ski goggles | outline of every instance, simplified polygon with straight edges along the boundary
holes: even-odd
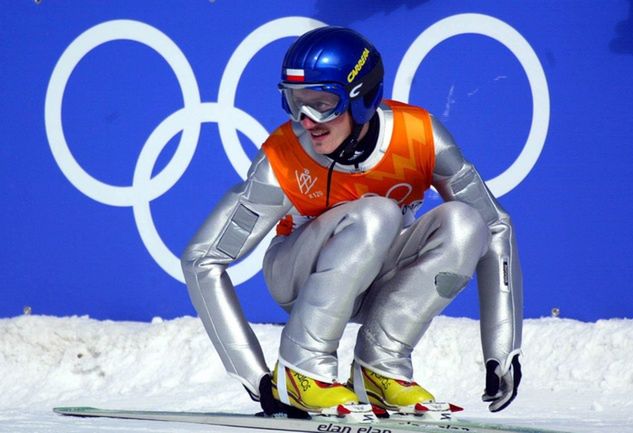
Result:
[[[349,99],[346,91],[343,86],[336,84],[294,84],[282,83],[278,85],[282,95],[282,106],[293,121],[299,122],[304,114],[317,123],[323,123],[328,122],[336,118],[342,114],[347,110],[349,103]]]

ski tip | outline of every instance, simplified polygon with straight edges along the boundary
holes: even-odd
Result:
[[[85,406],[87,407],[55,407],[54,406],[53,411],[57,413],[71,413],[80,412],[91,411],[98,410],[95,408]]]
[[[94,416],[95,412],[99,411],[99,409],[92,407],[54,407],[53,412],[60,415],[80,417],[89,417]]]

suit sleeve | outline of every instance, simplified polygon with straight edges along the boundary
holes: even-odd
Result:
[[[514,228],[509,215],[500,205],[488,189],[474,166],[465,159],[450,134],[437,119],[432,118],[436,160],[433,178],[433,184],[444,200],[456,200],[466,203],[479,211],[491,231],[491,243],[488,251],[478,263],[477,274],[480,308],[480,323],[484,361],[497,360],[504,373],[509,369],[513,356],[520,351],[522,335],[523,307],[523,296],[522,275],[517,248]]]
[[[226,271],[229,265],[252,250],[290,209],[291,205],[279,185],[264,154],[260,152],[252,164],[246,180],[227,192],[193,237],[181,257],[182,267],[191,300],[228,373],[237,378],[253,395],[258,395],[259,381],[268,371],[259,342],[245,318],[230,278]]]

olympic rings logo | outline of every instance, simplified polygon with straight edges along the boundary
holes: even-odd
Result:
[[[284,17],[266,23],[253,31],[237,47],[226,66],[221,79],[217,102],[202,102],[194,73],[184,54],[170,38],[155,28],[141,22],[129,20],[108,21],[90,28],[75,39],[62,54],[52,73],[45,98],[45,125],[50,148],[56,162],[67,179],[81,192],[96,201],[111,206],[132,207],[135,221],[143,243],[154,260],[173,278],[184,282],[179,260],[162,241],[152,218],[150,203],[171,189],[187,169],[196,149],[202,122],[217,122],[222,145],[233,167],[241,177],[245,178],[251,162],[239,141],[238,130],[259,147],[269,134],[257,120],[235,106],[235,97],[241,75],[252,58],[268,44],[282,38],[300,35],[326,23],[305,17]],[[131,40],[146,45],[162,56],[172,69],[181,88],[184,106],[161,122],[148,137],[137,160],[131,186],[115,186],[99,181],[84,170],[74,158],[64,135],[61,115],[65,88],[73,71],[85,55],[102,44],[117,40]],[[518,185],[532,169],[542,151],[549,123],[550,109],[547,82],[541,64],[528,42],[512,27],[496,18],[479,14],[459,14],[440,20],[420,34],[403,57],[396,74],[393,90],[393,99],[408,101],[412,78],[426,55],[437,45],[448,38],[462,34],[473,33],[489,36],[506,46],[518,59],[527,74],[533,100],[532,124],[527,140],[519,156],[507,170],[487,183],[495,196],[504,195]],[[260,270],[267,243],[265,239],[249,256],[228,270],[233,282],[239,284],[249,279]],[[171,159],[157,175],[152,177],[153,169],[161,152],[171,139],[182,131],[178,146]]]

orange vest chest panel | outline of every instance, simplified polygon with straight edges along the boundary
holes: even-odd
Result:
[[[380,161],[372,168],[364,172],[356,173],[332,172],[329,205],[334,206],[343,202],[355,200],[364,196],[381,196],[393,199],[402,207],[421,202],[425,191],[430,187],[434,165],[434,149],[430,118],[428,112],[420,108],[393,101],[384,101],[393,110],[393,132],[388,148]],[[323,167],[312,159],[304,150],[293,132],[291,123],[287,122],[275,131],[262,146],[281,187],[298,211],[305,216],[317,216],[326,211],[326,202],[328,167]]]

